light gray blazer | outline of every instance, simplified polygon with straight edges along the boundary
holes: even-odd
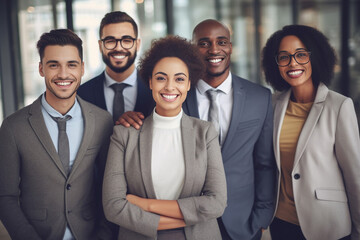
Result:
[[[113,126],[112,119],[109,113],[79,98],[78,101],[81,107],[84,120],[84,134],[69,176],[65,172],[47,129],[41,110],[41,96],[35,102],[11,115],[3,121],[0,131],[0,218],[13,240],[26,240],[41,239],[58,240],[62,239],[65,231],[66,224],[68,224],[75,238],[80,240],[97,239],[100,228],[101,219],[105,220],[101,208],[101,202],[96,190],[100,190],[101,179],[96,177],[103,174],[96,175],[95,171],[105,164],[106,157],[99,155],[102,147],[107,147]],[[105,238],[109,235],[101,235]]]
[[[299,137],[296,150],[292,175],[299,174],[300,178],[293,178],[293,188],[295,204],[301,228],[306,239],[312,240],[327,239],[325,240],[338,239],[351,234],[352,239],[360,239],[360,145],[358,125],[352,100],[328,89],[322,82],[318,88],[315,100]],[[291,91],[291,89],[275,97],[274,122],[274,147],[278,170],[280,174],[280,157],[279,138]],[[278,184],[281,177],[279,173]]]
[[[159,215],[144,211],[126,200],[126,194],[133,194],[140,197],[154,199],[156,198],[152,182],[151,171],[151,161],[153,117],[151,114],[144,122],[141,129],[127,128],[120,125],[115,127],[111,140],[105,172],[103,188],[103,203],[105,215],[108,220],[120,226],[118,240],[140,240],[157,239],[157,229],[160,217]],[[193,118],[183,114],[181,121],[181,130],[185,162],[185,182],[178,202],[186,223],[185,232],[187,240],[212,239],[216,240],[221,238],[216,218],[222,215],[226,205],[226,183],[217,133],[212,124],[208,122]]]

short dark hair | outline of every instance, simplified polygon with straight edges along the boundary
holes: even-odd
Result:
[[[144,55],[142,59],[140,59],[139,66],[138,68],[141,76],[146,85],[149,86],[149,80],[152,76],[152,73],[155,66],[161,59],[168,57],[176,57],[182,60],[186,65],[188,69],[189,73],[189,79],[192,84],[196,84],[198,80],[202,78],[204,74],[205,68],[205,64],[203,58],[200,54],[198,48],[189,41],[184,38],[177,36],[166,36],[168,37],[161,38],[152,42],[151,47]]]
[[[127,13],[120,11],[115,11],[106,14],[101,21],[100,25],[99,34],[100,40],[101,38],[103,27],[109,24],[117,23],[128,22],[132,24],[136,39],[137,37],[138,39],[138,27],[136,23],[133,18],[128,15]]]
[[[81,59],[82,62],[83,60],[83,55],[82,40],[72,31],[68,29],[55,29],[57,30],[52,30],[49,32],[43,33],[37,43],[37,47],[40,57],[40,61],[42,61],[44,55],[44,51],[47,46],[52,45],[61,45],[59,46],[71,45],[75,46],[78,50],[79,55]]]
[[[286,36],[292,35],[299,38],[305,46],[307,50],[311,52],[312,80],[315,86],[318,86],[320,82],[329,85],[334,74],[334,68],[337,61],[334,49],[331,46],[326,36],[318,30],[312,27],[301,25],[288,25],[271,35],[262,51],[262,66],[266,80],[275,90],[282,91],[290,88],[290,85],[282,79],[274,56],[278,53],[281,40]]]

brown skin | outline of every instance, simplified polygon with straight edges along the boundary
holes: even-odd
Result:
[[[200,52],[204,58],[206,65],[206,75],[204,79],[208,84],[215,88],[224,82],[228,76],[230,71],[230,66],[232,49],[232,45],[230,39],[230,31],[226,26],[219,22],[215,20],[210,19],[202,22],[197,25],[194,30],[192,40],[196,46],[198,46]]]
[[[189,72],[186,64],[180,59],[176,57],[166,57],[158,61],[155,66],[153,70],[152,76],[149,81],[149,85],[152,92],[153,98],[156,103],[156,111],[159,115],[169,117],[175,116],[179,114],[182,108],[182,105],[186,98],[190,87]]]
[[[181,211],[177,201],[175,200],[162,200],[142,198],[131,194],[128,194],[126,198],[129,202],[139,207],[145,211],[154,213],[160,215],[160,219],[158,227],[158,230],[174,229],[176,228],[185,227],[186,225],[184,221],[184,218]]]
[[[165,57],[156,63],[153,70],[152,76],[149,80],[149,84],[152,91],[153,97],[156,103],[156,112],[162,116],[175,116],[181,112],[182,104],[185,100],[190,87],[189,73],[186,64],[178,58],[174,57]],[[160,219],[158,227],[158,230],[172,229],[186,226],[183,215],[180,209],[178,202],[175,200],[163,200],[143,198],[130,194],[128,194],[126,198],[129,202],[141,208],[145,211],[154,213],[160,215]]]
[[[230,40],[230,31],[225,25],[215,20],[209,19],[200,23],[194,28],[192,41],[197,45],[206,63],[207,73],[204,79],[208,84],[215,88],[225,81],[228,76],[230,71],[230,67],[232,48],[232,44]],[[126,127],[133,127],[139,130],[145,115],[139,112],[125,112],[115,124],[120,124]]]
[[[303,65],[299,64],[292,58],[290,63],[288,66],[282,67],[279,66],[279,70],[280,74],[284,80],[291,86],[292,94],[292,100],[296,102],[302,103],[306,103],[313,102],[315,98],[316,93],[316,89],[313,83],[312,78],[312,70],[311,61]],[[287,52],[293,54],[298,51],[306,50],[305,46],[297,36],[290,35],[283,38],[280,43],[279,51]]]

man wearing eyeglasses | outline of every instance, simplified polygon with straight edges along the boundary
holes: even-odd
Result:
[[[127,13],[119,11],[115,11],[106,14],[102,20],[100,26],[99,34],[100,38],[98,42],[103,61],[106,65],[105,71],[98,76],[88,81],[80,86],[78,93],[83,99],[96,105],[110,112],[113,116],[114,124],[124,112],[131,111],[140,112],[144,115],[140,117],[145,117],[150,114],[154,106],[153,98],[150,91],[143,83],[137,73],[135,66],[135,61],[141,42],[138,36],[138,28],[136,23]]]

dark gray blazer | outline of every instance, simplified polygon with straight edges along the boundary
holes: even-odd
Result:
[[[71,171],[67,178],[46,126],[41,109],[41,96],[35,102],[11,115],[3,121],[0,132],[0,218],[13,240],[34,239],[48,239],[53,240],[62,239],[67,223],[76,239],[95,239],[100,225],[101,213],[101,202],[96,192],[101,185],[97,184],[102,180],[95,175],[102,176],[101,171],[95,174],[95,170],[99,170],[106,160],[105,156],[98,156],[102,147],[107,147],[113,124],[112,119],[109,113],[79,98],[78,101],[81,107],[84,120],[84,135]],[[97,163],[100,168],[95,168]]]
[[[144,211],[126,200],[126,194],[133,194],[145,198],[156,199],[152,183],[151,170],[152,129],[153,119],[151,114],[144,122],[140,131],[133,128],[126,128],[120,125],[115,127],[111,140],[105,172],[103,190],[103,205],[106,218],[110,221],[120,225],[118,240],[146,240],[155,239],[157,235],[157,229],[160,217],[159,215]],[[178,202],[186,223],[185,232],[187,240],[198,240],[221,239],[221,237],[216,218],[222,215],[226,204],[226,185],[217,133],[212,124],[183,114],[181,121],[181,131],[185,162],[185,182]]]
[[[221,149],[226,177],[228,198],[228,203],[224,213],[221,218],[228,233],[233,240],[249,240],[260,234],[261,228],[267,228],[273,216],[276,189],[275,185],[276,173],[276,165],[274,157],[272,144],[273,126],[273,113],[271,101],[271,94],[268,89],[236,76],[232,74],[233,100],[233,106],[230,124],[226,138]],[[183,105],[184,112],[193,117],[199,117],[196,95],[196,89],[192,88],[189,92],[186,100]]]

